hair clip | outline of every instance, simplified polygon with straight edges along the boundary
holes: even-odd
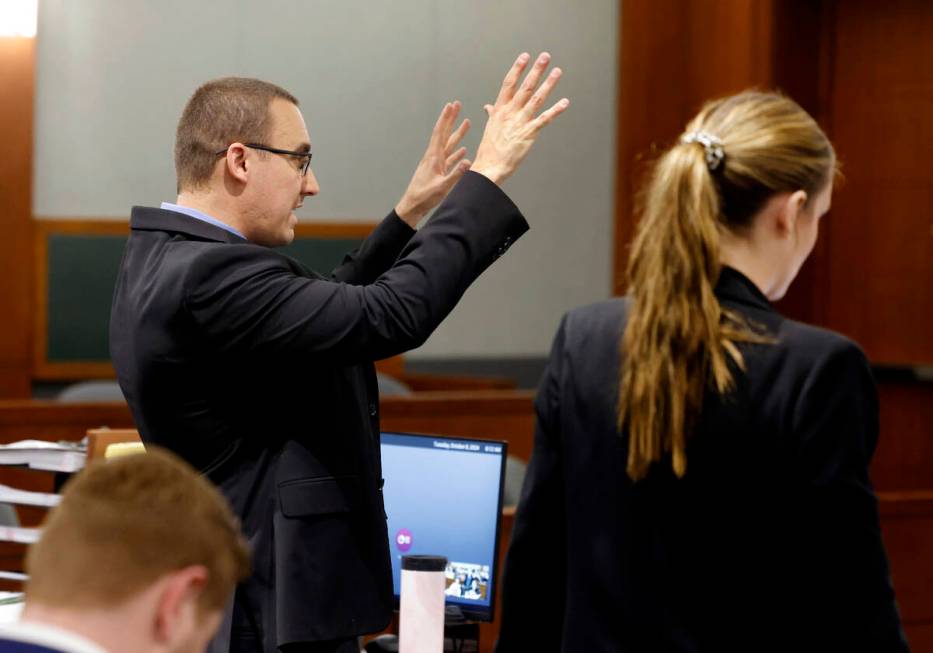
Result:
[[[685,134],[681,138],[681,143],[686,144],[698,143],[702,145],[704,149],[706,162],[709,170],[714,171],[719,167],[724,158],[724,152],[722,146],[722,141],[719,137],[704,131],[696,131]]]

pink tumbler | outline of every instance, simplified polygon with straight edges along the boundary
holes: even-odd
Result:
[[[400,653],[441,653],[443,649],[444,635],[445,600],[445,577],[444,572],[448,561],[444,556],[412,555],[402,557],[400,601],[400,612],[399,649]]]

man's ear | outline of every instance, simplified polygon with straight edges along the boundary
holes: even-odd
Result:
[[[804,210],[808,197],[807,193],[801,189],[792,193],[788,194],[781,204],[776,216],[776,229],[780,237],[796,237],[796,232],[797,222],[801,214]]]
[[[225,160],[226,173],[242,183],[246,183],[248,175],[249,166],[248,155],[248,148],[241,143],[235,142],[227,148]]]
[[[179,631],[188,631],[197,621],[198,601],[207,583],[209,572],[203,565],[193,565],[170,573],[165,576],[159,581],[162,586],[158,594],[154,622],[154,635],[158,642],[171,642],[177,639]]]

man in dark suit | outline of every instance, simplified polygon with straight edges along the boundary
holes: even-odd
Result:
[[[66,485],[59,505],[52,510],[43,527],[42,538],[27,552],[25,605],[20,622],[0,629],[0,653],[201,653],[221,622],[225,606],[237,583],[249,573],[249,553],[235,517],[220,492],[188,465],[166,451],[155,451],[94,463]]]
[[[489,119],[470,172],[456,147],[467,126],[452,130],[460,103],[447,104],[437,122],[425,155],[397,207],[328,278],[269,248],[292,241],[296,207],[319,191],[310,164],[310,140],[295,99],[284,90],[259,80],[227,79],[205,84],[189,101],[178,127],[175,158],[179,184],[178,204],[132,210],[131,230],[115,291],[111,321],[111,354],[123,389],[143,439],[177,451],[219,485],[241,517],[254,552],[254,574],[236,590],[231,629],[221,629],[214,651],[356,651],[356,636],[386,627],[392,608],[392,588],[379,455],[378,395],[372,362],[419,346],[454,306],[469,284],[527,229],[526,221],[498,185],[518,167],[542,128],[568,106],[565,99],[535,117],[560,75],[559,68],[544,76],[550,57],[541,54],[521,84],[530,57],[523,53],[508,72],[495,104],[486,106]],[[431,222],[416,233],[412,227],[448,193]]]

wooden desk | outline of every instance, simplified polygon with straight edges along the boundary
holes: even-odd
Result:
[[[933,650],[933,549],[933,450],[928,439],[931,422],[925,420],[931,408],[894,410],[895,404],[882,388],[882,434],[873,474],[878,488],[882,528],[904,623],[914,651]],[[380,402],[382,430],[403,431],[507,440],[510,453],[528,461],[532,449],[534,418],[531,392],[485,390],[417,393],[406,397],[386,397]],[[132,428],[131,414],[125,404],[62,404],[32,401],[0,401],[0,443],[27,438],[78,440],[89,430],[105,425],[115,428]],[[18,468],[0,468],[0,481],[26,490],[52,491],[52,475]],[[21,569],[23,545],[0,546],[0,569]],[[481,627],[481,650],[490,651],[498,632],[498,621]],[[513,515],[504,517],[499,556],[506,555]],[[924,402],[928,394],[907,397],[914,408]],[[42,515],[38,510],[30,516],[20,518],[32,526]],[[899,476],[897,470],[909,469],[907,476]],[[922,480],[928,487],[916,486]]]

